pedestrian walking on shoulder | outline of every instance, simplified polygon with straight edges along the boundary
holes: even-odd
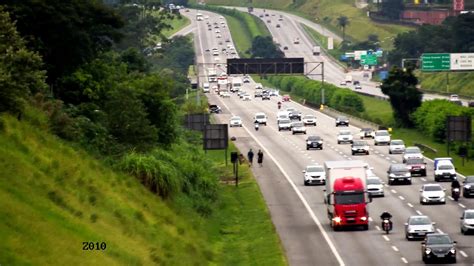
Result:
[[[258,163],[260,166],[261,168],[263,165],[263,152],[260,150],[259,150],[257,155],[258,157]]]
[[[252,166],[254,154],[252,150],[253,149],[250,149],[247,155],[249,163],[249,166]]]

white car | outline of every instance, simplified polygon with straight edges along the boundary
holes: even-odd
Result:
[[[215,33],[220,33],[221,32],[218,28],[217,30],[216,28]]]
[[[352,143],[353,141],[353,137],[351,133],[351,131],[347,130],[340,130],[337,136],[337,142],[338,144],[345,143]]]
[[[463,215],[462,213],[460,225],[461,231],[462,234],[466,234],[470,231],[474,231],[474,209],[466,209],[468,210],[464,210]]]
[[[317,122],[316,121],[316,117],[313,115],[307,114],[309,115],[305,115],[302,120],[305,126],[306,125],[312,125],[316,126]]]
[[[292,122],[291,125],[291,130],[293,135],[299,133],[307,134],[306,133],[306,128],[303,123],[304,122]]]
[[[285,130],[291,130],[291,120],[288,118],[283,118],[285,119],[280,119],[277,121],[278,125],[278,131]]]
[[[434,233],[435,231],[435,226],[434,228],[435,223],[431,221],[431,220],[428,216],[424,215],[413,215],[408,218],[406,223],[405,224],[405,235],[406,239],[416,239],[414,238],[422,239],[427,235],[425,234]]]
[[[420,204],[437,203],[446,204],[446,194],[445,191],[447,190],[440,185],[438,184],[424,184],[420,190]]]
[[[267,117],[265,113],[261,112],[257,113],[256,113],[254,117],[254,121],[258,122],[258,124],[264,124],[266,127],[267,123]]]
[[[231,117],[229,124],[230,127],[242,127],[242,121],[240,117],[238,116],[235,116]]]
[[[246,93],[247,94],[243,94],[242,99],[244,101],[250,101],[251,100],[251,96],[250,95]]]
[[[411,146],[406,148],[403,157],[403,163],[404,163],[409,159],[415,158],[419,159],[423,159],[422,151],[419,149],[420,148],[415,146]]]
[[[391,139],[389,132],[386,130],[377,130],[375,133],[374,140],[374,144],[377,145],[384,144],[388,145],[390,143]]]
[[[326,174],[323,166],[316,164],[312,165],[308,165],[305,170],[302,171],[304,175],[304,185],[306,186],[312,184],[320,184],[324,185],[326,181]]]
[[[454,94],[450,95],[450,96],[449,100],[452,101],[459,101],[460,100],[458,95],[457,94]]]
[[[221,91],[220,94],[221,97],[226,98],[230,98],[231,95],[230,94],[228,91]]]
[[[220,34],[218,34],[217,33],[216,38],[221,38],[223,36]]]
[[[367,180],[367,190],[368,194],[372,197],[377,196],[384,197],[384,184],[381,180],[381,179],[375,176],[368,176],[366,180]]]
[[[404,153],[406,148],[403,140],[397,139],[393,140],[391,140],[389,146],[389,154],[400,153]]]
[[[455,179],[456,179],[457,173],[456,175],[456,170],[454,166],[451,161],[452,160],[443,160],[445,159],[440,160],[437,158],[435,158],[434,175],[434,180],[436,181],[440,181],[444,179],[447,179],[451,181]]]

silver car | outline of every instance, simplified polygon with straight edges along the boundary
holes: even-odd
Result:
[[[373,197],[376,196],[384,197],[384,185],[382,181],[377,177],[368,177],[367,180],[367,190],[369,195]]]
[[[397,139],[393,140],[391,140],[389,146],[389,154],[402,153],[404,153],[406,148],[403,140]]]
[[[445,191],[447,190],[440,185],[438,184],[424,184],[420,190],[420,204],[437,203],[446,204],[446,194]]]
[[[413,239],[422,239],[427,235],[425,234],[434,233],[435,231],[435,226],[434,228],[435,223],[431,221],[431,220],[428,216],[424,215],[413,215],[415,216],[410,216],[405,224],[405,235],[406,239],[410,240]]]
[[[460,225],[461,233],[466,234],[470,231],[473,231],[474,233],[474,209],[467,209],[469,210],[464,210],[463,215],[462,213]]]

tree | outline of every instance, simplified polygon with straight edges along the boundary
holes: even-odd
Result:
[[[45,71],[41,69],[43,67],[41,59],[39,55],[26,49],[25,42],[16,30],[15,25],[11,20],[9,14],[3,10],[2,6],[0,6],[0,112],[9,112],[15,114],[21,114],[28,96],[32,93],[39,92],[47,88],[45,81]]]
[[[262,37],[264,36],[257,36],[253,39],[252,44],[252,46],[249,51],[249,54],[250,52],[252,58],[282,58],[284,57],[284,53],[277,47],[270,36]]]
[[[119,29],[125,24],[120,16],[114,11],[98,0],[84,1],[55,1],[43,0],[27,1],[5,0],[1,2],[11,14],[13,20],[17,21],[18,30],[28,42],[28,47],[39,52],[43,59],[48,73],[48,83],[53,84],[61,77],[75,71],[77,67],[93,59],[100,53],[111,48],[114,43],[120,40],[121,36]]]
[[[345,39],[345,32],[346,26],[348,26],[350,24],[349,19],[345,16],[341,16],[337,18],[337,22],[338,26],[342,28],[343,34],[343,42]]]
[[[405,71],[397,67],[393,67],[390,71],[387,79],[383,83],[381,87],[382,92],[390,98],[390,101],[394,114],[395,121],[402,126],[412,127],[413,125],[411,118],[411,114],[422,104],[422,94],[416,87],[418,81],[416,77],[415,77],[411,68],[409,68]]]

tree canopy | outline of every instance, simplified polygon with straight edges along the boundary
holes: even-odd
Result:
[[[250,49],[249,54],[250,52],[252,58],[282,58],[284,57],[284,53],[279,49],[273,41],[272,37],[268,36],[264,37],[262,36],[258,36],[253,39],[252,43],[252,47]]]

